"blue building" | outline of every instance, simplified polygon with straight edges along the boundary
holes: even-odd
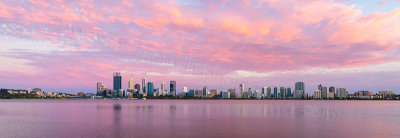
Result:
[[[118,90],[122,89],[122,82],[121,84],[122,78],[120,72],[117,72],[113,73],[113,90],[120,91]]]
[[[148,82],[147,85],[148,90],[147,91],[147,96],[155,97],[154,96],[154,87],[153,82]]]
[[[274,87],[274,96],[273,94],[274,98],[278,98],[278,94],[277,90],[278,92],[277,87]]]

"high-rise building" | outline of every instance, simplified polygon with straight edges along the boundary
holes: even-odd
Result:
[[[252,88],[248,88],[248,98],[251,98],[252,96],[253,91]]]
[[[318,90],[322,92],[322,86],[323,88],[322,84],[319,84],[318,86]]]
[[[113,90],[119,91],[118,90],[122,89],[122,85],[121,81],[122,83],[122,78],[120,72],[117,72],[113,73]]]
[[[133,90],[134,88],[134,76],[132,75],[131,74],[130,79],[128,85],[128,89]]]
[[[147,85],[146,76],[143,76],[142,81],[142,89],[143,93],[147,93]]]
[[[243,94],[243,92],[245,92],[244,88],[244,84],[242,82],[239,86],[239,93]]]
[[[97,96],[103,95],[101,94],[103,91],[103,87],[102,82],[97,82]]]
[[[228,89],[228,92],[230,92],[230,98],[241,98],[241,93],[240,95],[237,91],[237,88],[232,88]]]
[[[267,97],[265,98],[271,98],[271,87],[267,87]]]
[[[139,92],[140,90],[140,84],[135,84],[134,90],[135,89],[137,89],[135,90]]]
[[[278,98],[278,92],[277,87],[274,87],[274,95],[273,95],[275,99]]]
[[[147,96],[154,97],[155,96],[154,93],[154,87],[153,82],[148,82],[147,85],[148,90],[147,91]]]
[[[303,90],[301,91],[305,92],[305,86],[304,82],[296,82],[295,85],[295,90]]]
[[[263,94],[264,98],[267,98],[267,88],[269,88],[265,86],[264,88],[263,86],[261,93]]]
[[[329,92],[334,93],[335,93],[335,87],[331,86],[330,88],[329,86]]]
[[[170,94],[174,96],[176,96],[176,81],[170,81]]]
[[[217,89],[211,89],[210,91],[210,95],[213,96],[218,96],[219,94],[219,90]]]
[[[291,98],[292,96],[292,92],[290,87],[289,87],[287,88],[286,89],[286,98]]]
[[[337,88],[336,91],[336,97],[339,98],[347,98],[347,96],[348,92],[347,92],[346,88]]]
[[[162,95],[165,95],[166,91],[165,86],[165,82],[162,82],[161,85],[161,91]]]
[[[303,98],[305,93],[305,86],[304,82],[296,82],[295,85],[294,98],[300,99],[298,98]]]
[[[280,87],[280,97],[278,97],[282,99],[286,98],[286,88],[282,87]]]
[[[322,98],[321,95],[321,91],[319,90],[318,90],[314,91],[314,93],[313,98],[316,99],[321,99]]]
[[[207,96],[208,90],[207,86],[203,87],[203,96]]]
[[[323,86],[321,90],[321,97],[324,99],[328,98],[327,97],[328,92],[328,88],[324,86]]]

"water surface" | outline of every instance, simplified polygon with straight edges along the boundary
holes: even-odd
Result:
[[[400,101],[317,101],[281,100],[144,100],[24,100],[0,100],[0,137],[110,137],[189,137],[193,138],[218,137],[333,137],[400,137]]]

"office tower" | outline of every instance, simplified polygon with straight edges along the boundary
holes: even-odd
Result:
[[[185,86],[184,85],[182,92],[188,92],[188,88]]]
[[[278,92],[277,87],[274,87],[274,96],[273,94],[274,98],[278,98],[278,94],[277,90]]]
[[[154,93],[154,87],[153,82],[148,82],[147,85],[148,90],[147,91],[147,96],[154,97],[155,96]]]
[[[228,89],[228,92],[230,92],[230,98],[241,98],[241,93],[240,95],[237,91],[237,88],[232,88]]]
[[[128,89],[133,90],[134,88],[134,76],[132,75],[131,74],[130,79],[128,85]]]
[[[346,88],[337,88],[336,91],[336,97],[339,98],[347,98],[347,96],[348,92],[347,92]]]
[[[280,87],[280,97],[278,98],[284,99],[282,98],[286,98],[286,89],[284,87]]]
[[[221,95],[222,98],[225,99],[229,99],[230,97],[230,92],[229,92],[225,90],[224,90]]]
[[[292,96],[292,92],[290,87],[288,88],[286,88],[286,98],[291,98]]]
[[[324,86],[323,88],[322,86],[321,93],[321,97],[324,99],[326,99],[328,94],[328,88]]]
[[[267,97],[265,98],[271,98],[271,88],[269,87],[267,87]]]
[[[319,84],[318,86],[318,90],[322,92],[322,84]]]
[[[103,90],[102,91],[103,87],[102,82],[97,82],[97,96],[100,96]]]
[[[162,82],[161,85],[161,91],[162,95],[165,95],[166,92],[165,89],[166,91],[165,86],[165,82]]]
[[[207,96],[208,89],[206,85],[204,88],[203,86],[203,96]]]
[[[244,84],[242,82],[239,86],[239,91],[242,95],[245,90],[244,89]]]
[[[174,96],[176,96],[176,81],[170,81],[170,94]]]
[[[267,88],[269,87],[264,86],[266,87],[263,87],[261,92],[264,96],[265,99],[267,96]]]
[[[329,92],[334,93],[335,93],[335,87],[331,86],[330,88],[329,86]]]
[[[146,77],[145,75],[142,79],[142,89],[143,93],[147,93],[147,86]]]
[[[322,98],[321,95],[321,91],[319,90],[318,90],[314,91],[314,93],[313,98],[316,99],[321,99]]]
[[[380,92],[379,90],[379,94],[380,98],[389,99],[393,99],[395,96],[395,92],[391,90],[381,90]]]
[[[305,86],[304,82],[296,82],[295,85],[294,98],[303,98],[305,93]]]
[[[122,89],[122,82],[121,84],[122,78],[120,72],[117,72],[113,73],[113,90],[119,91],[118,90]]]
[[[253,94],[252,88],[248,88],[248,98],[251,98],[252,96],[252,92]]]
[[[296,82],[295,85],[295,90],[301,90],[305,92],[305,86],[304,82]]]
[[[135,89],[137,89],[135,90],[139,92],[140,90],[140,84],[135,84],[134,90]]]
[[[210,91],[210,95],[213,96],[218,96],[219,94],[219,90],[217,89],[211,89]]]

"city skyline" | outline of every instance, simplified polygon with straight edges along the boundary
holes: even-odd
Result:
[[[3,66],[0,70],[0,87],[22,89],[39,87],[46,91],[55,91],[72,93],[81,91],[95,93],[95,84],[100,80],[104,86],[112,86],[114,82],[109,72],[121,72],[121,87],[114,88],[128,89],[129,75],[134,75],[134,84],[145,84],[150,81],[158,89],[163,81],[168,85],[170,80],[176,80],[178,93],[184,87],[199,89],[204,87],[221,89],[238,88],[239,84],[244,83],[246,87],[255,90],[261,90],[264,86],[277,87],[279,93],[281,87],[294,89],[294,84],[299,81],[305,82],[308,94],[318,90],[317,85],[322,84],[327,87],[333,86],[351,91],[368,90],[376,92],[387,89],[399,93],[400,73],[400,2],[396,0],[364,1],[360,0],[336,1],[317,0],[303,1],[290,0],[283,2],[270,0],[234,1],[236,0],[212,1],[167,0],[163,1],[120,1],[116,2],[106,1],[63,1],[38,0],[34,1],[0,1],[0,62]],[[143,76],[147,77],[145,83],[141,81]]]

